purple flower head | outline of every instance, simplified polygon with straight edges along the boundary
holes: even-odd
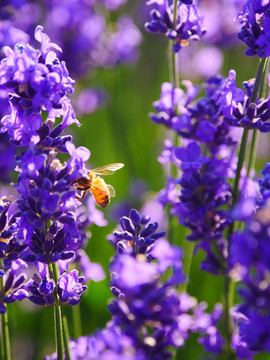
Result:
[[[270,6],[269,2],[263,4],[263,1],[257,0],[246,0],[246,1],[243,7],[243,12],[239,14],[242,25],[241,31],[237,35],[238,38],[246,44],[248,48],[245,52],[246,55],[251,56],[257,55],[262,58],[269,56],[270,52],[270,45],[269,41],[270,31]]]
[[[35,32],[36,39],[41,42],[41,52],[39,52],[29,45],[16,45],[14,51],[9,47],[4,48],[6,57],[1,61],[0,68],[0,87],[10,91],[9,99],[12,111],[10,115],[6,115],[1,121],[3,125],[0,132],[8,132],[14,143],[24,146],[30,143],[36,144],[40,141],[40,137],[38,133],[41,127],[42,121],[41,113],[43,109],[48,112],[53,109],[64,109],[64,103],[67,93],[73,92],[73,86],[74,82],[69,76],[64,62],[59,61],[52,49],[61,49],[56,45],[51,43],[47,35],[42,32],[43,28],[38,26]]]
[[[213,99],[217,101],[217,104],[221,106],[220,107],[219,111],[223,113],[225,117],[230,117],[232,114],[233,110],[236,105],[244,100],[245,94],[244,90],[242,89],[237,88],[236,81],[235,82],[236,74],[234,70],[230,70],[228,76],[228,77],[220,89],[213,97]]]
[[[12,261],[17,260],[19,257],[20,253],[24,250],[26,246],[17,242],[15,238],[14,234],[17,230],[17,223],[20,216],[20,213],[16,204],[12,204],[12,200],[3,197],[0,201],[0,239],[1,237],[0,246],[0,258],[3,259],[4,267],[6,270],[12,265]]]
[[[249,346],[241,336],[239,332],[239,322],[248,323],[249,321],[247,317],[238,311],[237,306],[232,308],[231,309],[230,313],[232,320],[233,318],[233,329],[234,329],[231,342],[231,347],[236,353],[238,359],[244,359],[251,360],[253,359],[256,352],[249,350]]]
[[[108,239],[114,246],[118,253],[126,253],[131,254],[135,256],[138,254],[145,254],[148,256],[157,239],[162,238],[165,234],[165,232],[156,232],[158,227],[158,222],[150,223],[150,218],[147,214],[142,216],[136,209],[131,209],[129,213],[129,217],[124,216],[120,220],[120,228],[113,233],[113,235],[109,236]],[[150,255],[149,260],[152,259]]]
[[[221,100],[221,105],[220,110],[224,112],[224,121],[228,124],[234,126],[240,127],[244,127],[248,129],[258,129],[262,132],[270,132],[270,125],[269,121],[270,115],[270,104],[268,98],[264,99],[265,98],[256,99],[256,102],[251,102],[252,96],[252,92],[255,80],[256,79],[251,80],[243,83],[243,87],[244,87],[246,91],[246,95],[243,94],[243,90],[237,89],[230,95],[225,88],[225,93],[223,93],[227,98],[226,102]],[[226,107],[226,103],[228,104]]]
[[[177,338],[172,335],[180,332],[177,321],[181,313],[179,296],[176,291],[169,287],[169,282],[162,284],[161,277],[163,272],[156,263],[150,263],[142,259],[142,255],[135,258],[127,254],[119,254],[115,258],[110,267],[112,281],[111,282],[113,294],[118,296],[118,299],[113,300],[109,305],[109,309],[115,318],[115,322],[121,326],[124,333],[131,334],[137,343],[136,348],[141,348],[148,354],[149,358],[155,358],[156,354],[160,353],[160,359],[167,358],[169,345],[175,345]],[[149,347],[147,342],[140,338],[139,333],[142,328],[148,340],[153,344]],[[153,326],[147,328],[148,321]]]
[[[27,284],[26,286],[27,276],[26,271],[27,265],[23,260],[18,259],[13,261],[9,269],[3,274],[2,269],[0,274],[1,278],[4,274],[4,287],[1,293],[0,306],[0,312],[1,314],[5,313],[6,309],[5,304],[12,303],[16,301],[21,301],[28,297]]]
[[[153,122],[164,125],[167,127],[172,128],[175,130],[179,130],[190,129],[191,125],[190,122],[190,118],[187,113],[186,106],[194,100],[199,91],[199,87],[187,81],[183,81],[183,84],[186,88],[186,94],[182,89],[174,88],[172,84],[167,82],[163,83],[161,87],[161,95],[160,99],[154,102],[153,105],[158,114],[152,113],[148,114]]]
[[[51,306],[55,304],[54,292],[55,286],[55,282],[47,276],[41,277],[40,275],[34,274],[33,279],[28,283],[27,288],[30,294],[28,297],[29,300],[35,304],[40,306],[44,306],[46,307]]]
[[[79,277],[78,274],[78,270],[72,270],[72,271],[68,273],[64,273],[59,277],[57,287],[57,292],[59,296],[60,302],[63,304],[77,305],[80,301],[80,297],[82,293],[88,288],[84,285],[82,285],[84,281],[84,277]]]
[[[200,344],[202,344],[206,351],[216,354],[221,353],[225,342],[218,330],[216,326],[222,315],[222,308],[221,304],[216,304],[212,314],[205,313],[205,311],[207,304],[203,302],[198,305],[194,312],[195,319],[194,323],[197,331],[201,332],[203,335],[198,340]]]
[[[56,157],[56,152],[51,152],[44,154],[40,148],[32,149],[27,150],[18,161],[19,176],[16,188],[20,196],[17,203],[20,214],[13,226],[16,240],[22,247],[27,245],[28,250],[24,252],[23,257],[27,262],[39,261],[45,263],[49,263],[72,258],[78,249],[83,245],[85,238],[82,232],[84,229],[76,209],[80,206],[80,202],[76,197],[76,190],[72,185],[75,179],[85,174],[86,170],[83,161],[89,157],[89,151],[82,147],[77,149],[70,143],[68,147],[71,153],[71,157],[68,163],[63,165]],[[47,228],[47,232],[44,231],[44,223],[50,222]]]
[[[158,198],[162,205],[171,204],[171,214],[178,217],[180,223],[189,228],[191,232],[187,239],[192,241],[199,240],[198,248],[205,250],[206,258],[202,264],[203,269],[215,273],[220,273],[226,261],[226,242],[223,238],[223,232],[232,221],[230,212],[228,210],[232,195],[232,190],[228,179],[234,177],[235,167],[235,153],[237,144],[228,125],[223,120],[225,111],[230,113],[235,101],[242,100],[244,94],[236,88],[235,74],[232,70],[227,78],[217,75],[211,77],[205,85],[205,95],[183,105],[182,115],[189,119],[187,127],[172,127],[184,140],[181,147],[174,148],[167,140],[166,159],[163,155],[162,161],[166,162],[170,161],[177,169],[181,167],[182,172],[178,171],[179,176],[174,179],[168,177],[166,187],[160,193]],[[210,242],[215,242],[219,255],[214,252]],[[224,102],[222,97],[228,96],[228,102]],[[179,106],[176,102],[175,107]]]
[[[179,52],[182,46],[188,45],[190,40],[197,40],[206,32],[202,25],[203,20],[197,8],[197,0],[191,1],[181,1],[178,3],[176,20],[175,25],[173,19],[173,4],[172,0],[151,0],[146,4],[156,6],[151,10],[150,17],[151,15],[151,20],[145,24],[146,30],[152,33],[159,33],[165,35],[170,40],[174,42],[173,48],[175,52]]]

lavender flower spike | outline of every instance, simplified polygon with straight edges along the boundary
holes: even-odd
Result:
[[[165,35],[170,40],[174,42],[173,48],[174,52],[179,52],[182,46],[188,45],[190,40],[197,40],[205,33],[205,29],[202,26],[202,18],[197,7],[197,0],[191,1],[178,1],[177,11],[176,24],[173,23],[174,13],[172,0],[149,0],[146,5],[154,5],[154,9],[150,12],[151,20],[145,24],[146,30],[152,33],[159,33]]]

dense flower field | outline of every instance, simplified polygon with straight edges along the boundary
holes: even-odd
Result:
[[[0,160],[0,319],[1,325],[0,360],[93,360],[266,359],[270,352],[270,181],[269,142],[270,122],[269,74],[270,38],[270,0],[5,0],[0,5]]]

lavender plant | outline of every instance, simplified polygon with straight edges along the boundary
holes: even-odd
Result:
[[[3,266],[1,276],[3,280],[1,284],[1,313],[6,313],[6,304],[26,298],[40,306],[55,306],[56,312],[57,344],[58,359],[63,357],[61,314],[60,304],[77,305],[86,287],[84,277],[79,275],[76,269],[68,271],[70,264],[78,259],[79,263],[86,254],[82,252],[85,245],[84,227],[89,223],[89,217],[82,222],[79,211],[81,203],[76,197],[76,190],[72,184],[77,178],[88,175],[84,162],[91,156],[89,150],[83,147],[76,148],[70,135],[62,135],[63,130],[75,123],[79,125],[67,94],[73,91],[73,81],[69,76],[64,62],[59,61],[54,50],[62,51],[57,45],[50,42],[42,27],[38,26],[35,31],[35,37],[41,44],[41,49],[37,50],[30,46],[16,45],[14,50],[8,47],[4,49],[6,56],[1,62],[0,79],[2,87],[8,89],[11,113],[2,118],[1,132],[9,134],[11,146],[18,146],[20,152],[16,159],[17,181],[15,185],[19,198],[14,201],[3,199],[1,205],[1,257]],[[70,154],[67,162],[61,163],[57,156],[60,152]],[[103,274],[97,265],[96,271],[100,274],[91,274],[90,278],[103,279]],[[89,260],[85,262],[84,270],[95,269]],[[8,358],[8,353],[2,353],[2,358]]]

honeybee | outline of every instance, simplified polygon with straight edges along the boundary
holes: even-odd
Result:
[[[104,208],[107,207],[110,201],[110,198],[115,196],[115,191],[113,187],[105,182],[99,175],[111,175],[117,170],[123,167],[125,165],[121,163],[114,163],[103,166],[89,170],[88,177],[82,177],[75,180],[72,184],[75,184],[77,190],[81,191],[81,195],[77,194],[76,197],[78,199],[83,199],[87,192],[90,190],[96,202],[99,206]]]

